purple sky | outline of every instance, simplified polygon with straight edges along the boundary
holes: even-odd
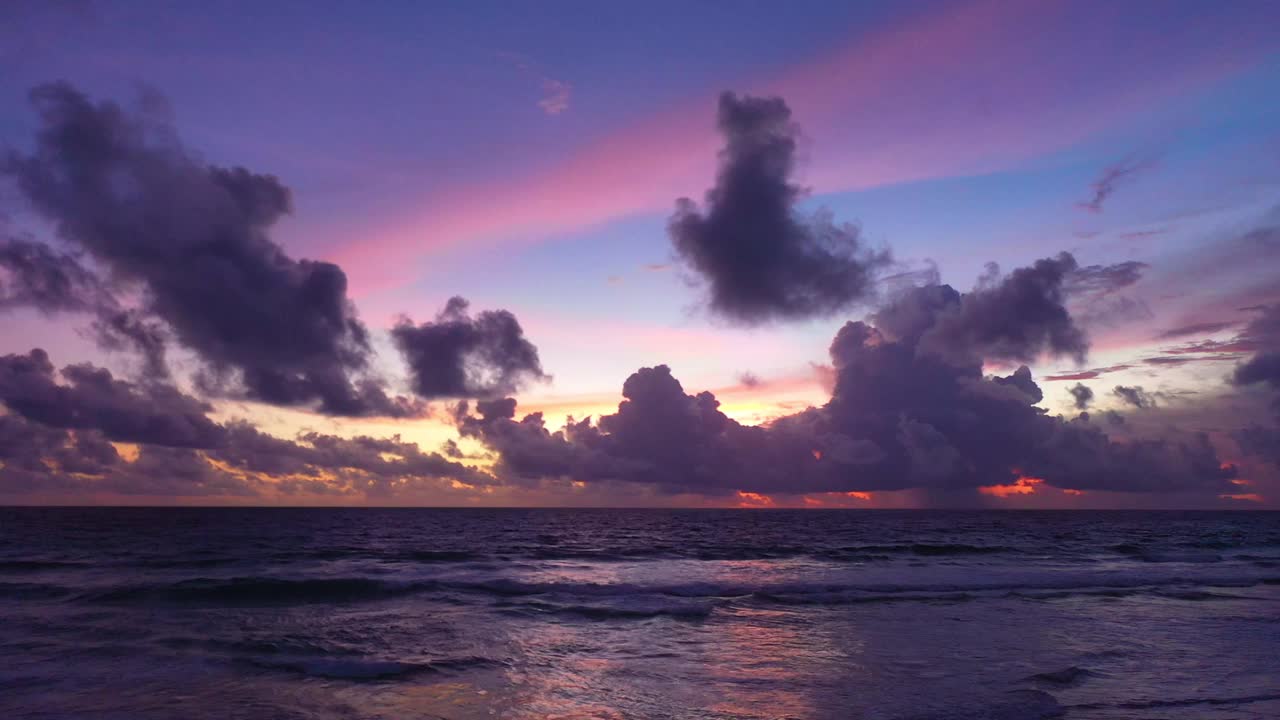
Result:
[[[482,482],[439,471],[429,477],[380,468],[391,479],[376,485],[369,469],[336,462],[291,473],[262,474],[203,447],[189,448],[198,466],[241,483],[129,485],[42,461],[57,483],[0,456],[2,501],[535,504],[897,504],[997,502],[1013,505],[1280,506],[1280,443],[1267,382],[1231,382],[1237,367],[1277,349],[1264,321],[1280,290],[1280,13],[1269,2],[588,3],[431,5],[420,3],[18,3],[0,9],[0,141],[11,157],[31,157],[44,122],[27,98],[31,87],[62,80],[89,99],[165,120],[190,161],[273,175],[292,192],[292,209],[266,232],[288,257],[332,261],[347,275],[347,296],[370,334],[365,372],[433,410],[392,419],[385,412],[319,413],[315,403],[211,389],[201,373],[217,365],[237,384],[248,353],[192,339],[204,321],[154,302],[157,280],[68,220],[65,197],[40,203],[11,167],[0,186],[5,233],[79,253],[113,283],[121,306],[147,308],[172,337],[167,357],[176,391],[202,398],[218,427],[244,421],[268,435],[315,449],[299,432],[344,439],[400,437],[430,454],[456,439],[459,466],[486,473]],[[1137,278],[1063,301],[1091,346],[1086,358],[1037,346],[1034,358],[981,354],[985,374],[1003,376],[1028,363],[1049,417],[1079,414],[1069,388],[1082,381],[1093,390],[1092,420],[1111,410],[1125,419],[1107,431],[1113,442],[1160,442],[1204,432],[1236,489],[1106,487],[1066,482],[1017,483],[1033,471],[1004,462],[989,482],[832,484],[684,489],[630,470],[601,470],[580,457],[569,474],[522,474],[493,436],[459,429],[453,401],[511,394],[555,431],[567,418],[615,414],[624,380],[639,368],[666,364],[688,393],[713,392],[726,416],[746,426],[768,425],[832,397],[829,346],[840,327],[871,315],[896,293],[893,274],[970,290],[993,261],[1004,274],[1066,250],[1080,267],[1133,268]],[[678,252],[667,229],[678,197],[702,201],[722,161],[716,99],[725,91],[784,100],[796,126],[794,182],[808,191],[791,210],[857,225],[863,248],[890,249],[894,265],[877,269],[875,299],[759,323],[736,321],[708,301],[712,277]],[[484,391],[425,393],[391,333],[402,315],[428,325],[454,295],[469,299],[472,320],[498,308],[512,313],[544,372],[503,382],[489,367]],[[11,299],[0,318],[0,355],[46,350],[54,367],[89,362],[143,387],[150,379],[138,353],[106,348],[83,312],[50,311]],[[7,414],[78,436],[102,431],[137,475],[138,446],[97,428],[27,415],[10,393]],[[623,432],[600,429],[607,455]],[[205,223],[194,209],[175,228]],[[1143,389],[1138,403],[1115,387]]]

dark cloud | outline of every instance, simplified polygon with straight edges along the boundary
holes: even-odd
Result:
[[[1026,366],[1004,376],[985,376],[979,353],[943,354],[923,346],[940,325],[962,338],[990,336],[956,331],[953,324],[978,316],[961,311],[965,298],[946,286],[926,286],[904,294],[874,318],[875,324],[848,322],[832,341],[830,351],[834,388],[828,404],[779,418],[765,426],[745,426],[724,415],[712,393],[687,393],[665,365],[641,369],[626,381],[618,411],[595,420],[570,421],[561,431],[550,431],[538,413],[517,420],[516,403],[511,398],[457,408],[456,417],[462,435],[481,441],[497,455],[496,474],[522,483],[561,476],[583,481],[643,483],[669,493],[727,494],[737,491],[768,493],[848,492],[924,488],[934,491],[970,491],[980,486],[1010,483],[1025,474],[1060,488],[1135,491],[1186,490],[1210,495],[1230,491],[1235,468],[1222,466],[1207,439],[1199,434],[1176,439],[1115,441],[1085,413],[1071,422],[1051,416],[1035,405],[1043,396]],[[1025,326],[1036,321],[1061,329],[1060,315],[1051,312],[1017,314],[994,341],[969,341],[970,348],[1055,347],[1050,331]],[[993,298],[1024,297],[1008,288],[1043,280],[1037,299],[1056,296],[1067,262],[1030,273],[990,274],[975,292]],[[1015,344],[1005,338],[1032,338]]]
[[[1076,325],[1065,305],[1066,296],[1065,283],[1078,266],[1071,254],[1063,253],[1056,257],[1039,260],[1030,267],[1017,269],[1004,277],[993,263],[975,289],[962,295],[944,284],[910,289],[873,315],[876,326],[892,338],[963,363],[978,359],[1024,362],[1032,362],[1042,355],[1067,355],[1081,362],[1088,351],[1088,342],[1084,332]]]
[[[1170,231],[1166,228],[1158,228],[1154,229],[1134,231],[1121,233],[1117,236],[1122,239],[1131,240],[1144,239],[1165,234]]]
[[[522,328],[514,315],[504,310],[482,312],[473,318],[468,313],[468,302],[460,297],[452,297],[433,322],[426,322],[416,326],[405,317],[392,329],[392,337],[409,365],[414,393],[424,398],[491,397],[511,393],[533,381],[546,380],[535,346],[525,338]]]
[[[739,384],[745,388],[752,389],[760,387],[763,383],[760,377],[751,372],[747,371],[742,373],[738,378]]]
[[[98,346],[107,350],[137,352],[144,360],[144,376],[152,380],[162,380],[169,378],[169,370],[166,358],[170,335],[164,324],[136,310],[128,309],[111,310],[103,308],[91,327]]]
[[[1117,364],[1117,365],[1088,369],[1080,371],[1049,375],[1044,378],[1045,381],[1072,381],[1096,379],[1102,375],[1109,373],[1122,371],[1134,367],[1129,364]]]
[[[140,291],[143,312],[166,323],[179,343],[195,352],[207,366],[203,388],[284,406],[317,406],[321,412],[338,415],[406,415],[421,412],[419,405],[389,396],[367,371],[370,349],[367,330],[356,318],[342,270],[331,263],[290,258],[269,234],[274,223],[291,210],[290,191],[273,176],[207,165],[182,146],[155,96],[147,98],[139,112],[129,112],[112,102],[95,103],[65,83],[34,88],[30,96],[40,120],[33,152],[9,154],[2,166],[37,211],[56,225],[59,235],[92,257],[122,289]],[[158,359],[147,321],[137,318],[129,322],[102,324],[113,337],[131,338]]]
[[[1157,335],[1155,339],[1160,340],[1171,340],[1196,335],[1211,335],[1236,326],[1240,323],[1233,321],[1224,321],[1222,322],[1203,322],[1184,325],[1166,330]]]
[[[1064,283],[1064,292],[1068,299],[1075,321],[1082,327],[1111,327],[1151,319],[1154,315],[1143,300],[1120,293],[1138,283],[1149,266],[1138,261],[1127,261],[1111,265],[1095,265],[1080,267],[1070,273]]]
[[[1079,267],[1070,272],[1065,282],[1065,293],[1070,295],[1111,293],[1135,284],[1142,278],[1145,271],[1150,267],[1146,263],[1134,261],[1127,261],[1111,265],[1094,265]]]
[[[58,252],[48,245],[24,238],[8,238],[0,242],[0,310],[22,307],[33,308],[46,315],[64,312],[95,314],[91,332],[99,346],[106,350],[138,352],[144,357],[147,377],[159,379],[167,378],[169,372],[166,361],[168,334],[163,325],[136,310],[122,307],[108,285],[74,255]]]
[[[208,417],[209,406],[166,385],[133,383],[113,378],[108,371],[87,365],[71,365],[56,373],[45,352],[37,349],[27,354],[0,357],[0,399],[7,413],[0,415],[0,493],[31,492],[85,492],[164,496],[293,494],[299,492],[337,493],[367,498],[396,496],[459,482],[471,487],[492,484],[492,476],[398,438],[342,437],[307,431],[292,441],[271,436],[242,421],[220,424]],[[136,445],[136,457],[126,461],[110,441]]]
[[[109,371],[89,365],[69,365],[59,373],[66,384],[57,384],[53,366],[44,350],[36,349],[25,355],[0,356],[0,400],[11,412],[48,426],[66,429],[89,429],[97,431],[110,440],[177,447],[206,448],[218,446],[223,441],[223,429],[206,416],[209,406],[166,385],[132,383],[114,378]]]
[[[1127,159],[1116,164],[1107,167],[1096,181],[1091,184],[1092,195],[1089,200],[1078,203],[1078,207],[1096,213],[1101,212],[1106,201],[1115,191],[1118,185],[1124,180],[1139,172],[1154,167],[1154,161],[1149,159],[1143,160]]]
[[[1148,409],[1156,407],[1157,403],[1155,395],[1146,391],[1142,386],[1130,386],[1116,385],[1113,390],[1114,395],[1126,404],[1139,409]]]
[[[1248,323],[1238,339],[1247,342],[1249,347],[1255,348],[1257,352],[1243,364],[1236,368],[1233,378],[1234,382],[1239,385],[1265,384],[1276,390],[1280,390],[1280,305],[1272,305],[1261,309],[1257,317]]]
[[[1280,467],[1280,427],[1270,427],[1255,424],[1237,431],[1233,433],[1233,437],[1245,455],[1261,457],[1265,461]]]
[[[1234,339],[1227,341],[1204,340],[1188,343],[1178,346],[1163,348],[1162,352],[1169,355],[1212,353],[1219,355],[1239,355],[1252,353],[1260,349],[1258,344],[1255,340],[1238,334]]]
[[[1024,365],[1017,368],[1013,374],[1004,377],[998,376],[993,376],[989,379],[995,384],[1016,388],[1034,403],[1040,402],[1043,398],[1043,393],[1033,379],[1029,368]]]
[[[1272,352],[1260,353],[1235,370],[1234,379],[1237,384],[1244,385],[1264,382],[1275,388],[1280,388],[1280,353]]]
[[[44,313],[90,311],[102,306],[108,294],[98,277],[88,269],[74,256],[56,251],[47,245],[23,238],[10,237],[0,240],[0,309],[19,307],[32,307]]]
[[[828,316],[869,299],[874,294],[876,273],[890,264],[889,253],[868,248],[853,225],[837,225],[824,210],[807,217],[797,207],[805,191],[792,181],[798,132],[786,103],[781,98],[758,98],[725,93],[719,99],[718,126],[725,138],[716,185],[707,192],[703,209],[687,197],[680,199],[667,228],[679,259],[707,285],[709,309],[730,321],[747,324]]]
[[[247,423],[240,422],[227,425],[228,441],[209,455],[232,468],[270,477],[287,479],[286,491],[308,490],[330,492],[357,493],[367,497],[388,497],[428,486],[443,479],[461,482],[474,486],[491,484],[494,480],[489,475],[449,459],[438,453],[424,453],[417,444],[402,441],[400,437],[378,438],[363,436],[348,438],[314,432],[303,433],[295,440],[280,439],[263,433]]]
[[[1080,327],[1091,329],[1112,328],[1130,324],[1148,321],[1155,317],[1147,303],[1140,299],[1122,295],[1108,295],[1089,300],[1081,305],[1073,314]]]
[[[1082,411],[1087,410],[1094,398],[1094,391],[1081,383],[1078,383],[1068,390],[1073,399],[1073,404],[1075,408]]]
[[[1232,361],[1236,360],[1236,355],[1210,355],[1206,356],[1184,355],[1178,355],[1158,356],[1145,358],[1141,361],[1145,364],[1160,366],[1172,366],[1183,365],[1202,362],[1211,362]]]

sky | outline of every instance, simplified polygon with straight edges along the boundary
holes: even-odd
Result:
[[[1271,2],[964,2],[543,4],[18,2],[0,10],[0,502],[73,504],[636,505],[787,507],[1280,507],[1280,16]]]

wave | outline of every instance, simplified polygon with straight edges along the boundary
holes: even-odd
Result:
[[[1112,703],[1094,703],[1080,704],[1067,706],[1068,710],[1085,709],[1096,709],[1115,708],[1129,710],[1145,710],[1162,708],[1185,707],[1190,707],[1198,705],[1223,706],[1245,705],[1257,702],[1270,702],[1280,700],[1280,694],[1269,693],[1244,696],[1216,698],[1217,697],[1135,701]]]
[[[198,578],[171,583],[124,586],[92,591],[82,594],[80,599],[105,603],[157,603],[235,605],[282,605],[345,602],[382,599],[415,592],[419,589],[412,583],[401,583],[358,577],[298,579],[286,579],[263,577],[238,577],[226,579]]]
[[[1071,666],[1061,670],[1035,674],[1026,679],[1034,682],[1045,683],[1056,686],[1065,687],[1077,685],[1096,674],[1092,671],[1076,666]]]
[[[677,547],[665,546],[645,548],[606,550],[601,549],[545,548],[532,548],[528,554],[538,559],[559,560],[583,559],[601,561],[627,561],[661,559],[673,559],[715,561],[740,561],[809,558],[842,562],[861,562],[890,559],[895,556],[910,556],[929,557],[1020,553],[1018,548],[1001,545],[977,545],[954,543],[912,543],[908,544],[875,544],[820,548],[800,546],[730,547],[721,546],[699,547]]]
[[[1064,707],[1050,694],[1040,690],[1017,690],[1006,693],[1003,697],[992,698],[984,702],[967,705],[958,704],[943,710],[908,716],[905,720],[1047,720],[1051,718],[1061,718],[1064,714]]]
[[[600,604],[564,604],[538,601],[514,603],[504,603],[505,607],[521,614],[542,613],[577,616],[595,620],[628,619],[645,619],[663,617],[691,620],[700,620],[709,617],[718,606],[714,602],[677,602],[661,599],[638,599],[622,598],[619,602]]]
[[[0,599],[15,600],[56,600],[65,598],[71,595],[72,591],[67,588],[57,585],[38,583],[0,583]]]
[[[439,673],[467,668],[498,664],[491,659],[479,657],[451,658],[424,662],[410,662],[387,660],[341,658],[272,658],[251,657],[237,659],[241,662],[265,669],[284,671],[318,678],[357,681],[371,681],[399,679],[427,673]]]
[[[38,560],[0,560],[0,572],[17,573],[34,572],[82,567],[83,563],[66,561]]]
[[[1055,593],[1120,593],[1132,591],[1149,591],[1185,587],[1250,587],[1260,584],[1280,584],[1280,578],[1227,576],[1192,578],[1177,576],[1139,576],[1109,577],[1087,576],[1063,580],[1050,576],[1037,580],[935,584],[837,583],[779,583],[760,585],[709,582],[662,585],[567,583],[527,583],[510,580],[497,580],[484,582],[440,583],[442,587],[512,597],[551,594],[592,597],[618,597],[654,595],[682,598],[730,599],[749,597],[781,601],[831,602],[852,602],[906,600],[963,600],[981,596],[1011,596],[1041,599],[1056,597]],[[1194,599],[1237,597],[1219,593],[1197,592]],[[1190,599],[1192,590],[1183,594]],[[1177,590],[1166,590],[1172,596]]]
[[[1062,573],[1053,571],[950,582],[775,582],[601,583],[552,581],[525,581],[503,577],[447,578],[407,580],[356,576],[295,578],[269,577],[194,578],[167,583],[134,584],[86,590],[30,583],[0,583],[0,598],[61,599],[72,595],[79,601],[112,604],[154,604],[252,606],[327,604],[379,601],[432,592],[446,602],[476,602],[467,596],[479,596],[498,601],[528,598],[552,598],[564,605],[594,607],[592,601],[655,597],[690,601],[751,599],[776,604],[847,604],[885,602],[953,602],[1002,597],[1044,601],[1083,595],[1121,597],[1138,594],[1158,595],[1169,599],[1202,601],[1256,599],[1222,592],[1222,588],[1245,588],[1263,584],[1280,584],[1280,577],[1251,573]]]

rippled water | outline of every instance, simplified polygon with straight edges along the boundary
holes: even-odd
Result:
[[[1280,718],[1280,513],[769,511],[123,509],[0,509],[0,718],[1013,718]]]

